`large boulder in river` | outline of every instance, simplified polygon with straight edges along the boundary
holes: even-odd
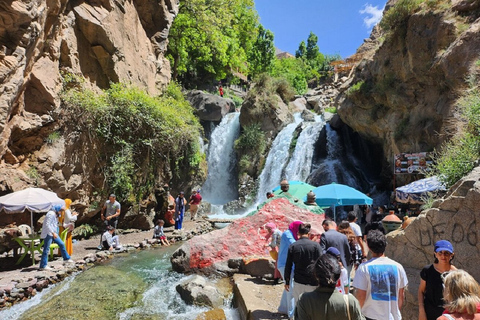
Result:
[[[224,297],[213,285],[209,284],[205,278],[198,275],[196,275],[191,278],[184,281],[180,284],[176,286],[176,290],[180,295],[183,301],[190,305],[205,306],[216,308],[223,306]]]
[[[172,256],[171,261],[174,270],[180,272],[200,272],[206,274],[221,272],[232,272],[237,271],[228,267],[229,260],[238,258],[248,260],[255,258],[270,258],[269,254],[265,249],[264,244],[266,244],[262,227],[268,222],[274,222],[281,231],[287,230],[290,223],[297,219],[312,224],[312,234],[320,235],[324,231],[320,224],[324,219],[324,214],[317,214],[312,212],[321,212],[317,206],[310,209],[302,203],[295,203],[286,198],[273,198],[268,201],[254,214],[244,218],[236,220],[227,227],[197,237],[184,243]]]
[[[235,105],[233,100],[225,98],[198,90],[193,90],[187,94],[187,99],[195,110],[195,112],[200,119],[206,121],[220,121],[227,113],[235,111]]]

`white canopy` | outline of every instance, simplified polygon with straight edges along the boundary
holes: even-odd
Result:
[[[0,197],[0,210],[3,210],[8,213],[18,213],[27,210],[34,212],[47,212],[55,205],[65,206],[65,202],[54,193],[40,188],[28,188],[23,190],[11,193],[4,196]]]

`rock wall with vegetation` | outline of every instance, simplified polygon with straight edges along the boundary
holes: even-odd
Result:
[[[18,0],[2,2],[0,6],[0,134],[0,171],[3,177],[0,188],[2,194],[35,185],[51,189],[62,197],[70,197],[82,214],[80,220],[86,220],[98,212],[98,208],[110,192],[115,192],[123,203],[136,203],[147,198],[156,184],[173,183],[179,188],[185,187],[187,182],[205,174],[204,170],[198,168],[204,160],[199,152],[198,139],[201,127],[177,85],[169,84],[171,75],[170,64],[164,55],[167,49],[169,29],[178,10],[178,3],[170,0],[86,0],[74,1]]]
[[[480,1],[472,1],[462,5],[466,1],[442,1],[399,0],[388,2],[380,25],[374,29],[371,37],[356,53],[363,58],[354,69],[354,75],[343,85],[343,92],[337,99],[339,114],[344,122],[361,134],[383,144],[383,149],[388,161],[393,162],[394,153],[407,152],[432,151],[457,132],[460,122],[457,105],[459,96],[473,84],[478,85],[475,77],[480,67],[479,53],[480,49]]]

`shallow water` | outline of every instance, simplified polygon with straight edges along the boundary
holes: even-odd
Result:
[[[94,267],[42,292],[29,301],[14,306],[7,310],[0,312],[0,319],[8,320],[12,319],[50,319],[54,320],[113,319],[132,320],[143,319],[196,319],[198,315],[208,310],[207,308],[186,305],[176,291],[176,285],[185,280],[188,276],[171,271],[170,256],[178,245],[167,248],[161,248],[136,252],[123,257],[118,257],[103,265]],[[228,319],[238,319],[237,311],[226,306],[224,309]]]

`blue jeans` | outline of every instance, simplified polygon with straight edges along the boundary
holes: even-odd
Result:
[[[58,235],[54,240],[53,236],[47,235],[45,239],[44,238],[44,243],[40,264],[40,268],[44,268],[47,266],[49,253],[50,253],[50,248],[52,241],[56,243],[59,247],[62,256],[64,260],[68,260],[71,258],[70,257],[66,250],[65,245]]]
[[[182,229],[183,219],[184,217],[184,213],[182,211],[178,216],[178,217],[175,221],[175,229]]]

